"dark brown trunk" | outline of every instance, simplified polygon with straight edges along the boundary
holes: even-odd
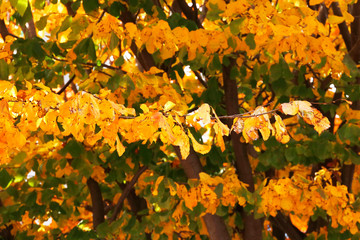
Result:
[[[93,229],[96,230],[97,226],[103,222],[104,222],[104,214],[105,216],[104,209],[104,205],[101,191],[99,185],[94,179],[90,177],[87,181],[87,185],[89,189],[91,197],[92,202],[93,222]]]
[[[206,214],[203,218],[209,234],[210,240],[230,240],[231,238],[228,232],[225,224],[222,218],[216,215]],[[202,172],[202,167],[198,156],[191,146],[189,157],[185,158],[187,159],[183,159],[180,152],[180,147],[174,146],[175,151],[177,155],[181,160],[181,164],[186,174],[189,179],[199,179],[199,173]]]
[[[248,190],[252,192],[254,191],[254,184],[253,175],[249,160],[247,153],[247,144],[240,142],[240,135],[232,131],[231,136],[232,144],[235,156],[236,166],[238,176],[240,180],[248,185]],[[231,63],[229,67],[223,67],[223,75],[225,95],[225,101],[227,113],[228,115],[239,114],[238,96],[236,80],[230,78],[230,73],[232,65]],[[262,239],[262,221],[259,219],[255,219],[253,214],[249,215],[244,211],[242,211],[242,215],[244,223],[244,231],[243,240],[258,240]],[[231,121],[229,121],[228,125],[231,125]]]

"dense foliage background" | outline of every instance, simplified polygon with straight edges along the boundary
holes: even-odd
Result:
[[[360,74],[357,63],[360,59],[360,3],[355,1],[288,0],[268,1],[246,0],[242,1],[208,0],[0,0],[0,221],[0,239],[222,239],[359,239],[360,216],[359,199]]]

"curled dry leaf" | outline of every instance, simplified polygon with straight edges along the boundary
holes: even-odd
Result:
[[[281,104],[280,108],[283,113],[287,115],[294,115],[298,114],[303,118],[305,122],[314,126],[314,128],[319,134],[330,127],[330,123],[328,119],[322,115],[322,113],[318,110],[310,106],[312,104],[307,101],[294,101],[290,103],[285,103]]]
[[[259,136],[257,131],[259,130],[260,131],[262,135],[264,140],[267,140],[270,136],[272,131],[274,131],[274,130],[270,122],[269,116],[267,113],[266,115],[267,111],[264,107],[260,106],[255,109],[254,114],[253,112],[254,117],[247,118],[244,122],[243,133],[243,135],[247,143],[248,141],[258,139]]]
[[[202,104],[192,115],[188,115],[186,118],[187,122],[195,127],[197,130],[206,125],[211,123],[210,106],[207,104]]]
[[[284,144],[288,142],[290,140],[290,136],[288,134],[284,123],[280,116],[276,115],[275,116],[275,136],[276,140]]]
[[[239,134],[243,131],[244,127],[244,120],[241,118],[235,118],[233,122],[233,125],[231,131],[233,131],[237,133],[238,134]]]

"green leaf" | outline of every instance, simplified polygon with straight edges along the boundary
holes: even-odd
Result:
[[[99,236],[99,237],[104,238],[108,235],[109,231],[110,233],[111,231],[110,225],[106,222],[105,222],[101,223],[101,224],[97,226],[96,231]]]
[[[6,188],[12,179],[12,178],[9,174],[5,169],[1,169],[3,170],[0,173],[0,185],[2,188]]]
[[[115,64],[116,66],[120,66],[124,64],[125,60],[123,56],[121,56],[115,60]]]
[[[132,216],[130,220],[129,220],[127,224],[123,229],[126,233],[127,232],[131,230],[135,224],[136,222],[136,217]]]
[[[87,55],[89,56],[91,60],[95,61],[96,60],[96,56],[95,45],[92,39],[93,38],[88,38],[84,39],[75,47],[74,52],[78,55]]]
[[[20,152],[19,152],[13,159],[12,163],[16,164],[20,164],[23,163],[23,162],[27,155],[26,152],[22,152],[24,151]]]
[[[84,231],[77,227],[74,227],[68,234],[66,238],[67,239],[71,240],[74,239],[88,240],[93,239],[97,239],[97,238],[96,234],[92,231]]]
[[[45,4],[45,0],[35,0],[35,5],[34,3],[35,8],[40,10],[44,8]]]
[[[90,13],[92,11],[96,10],[99,6],[98,0],[83,0],[83,7],[86,13]]]
[[[85,150],[82,144],[81,144],[75,140],[70,140],[63,149],[64,151],[69,153],[75,158],[80,157],[84,152],[85,154]]]
[[[255,49],[256,45],[254,38],[254,34],[250,33],[246,36],[245,43],[246,41],[246,43],[250,48],[251,49]]]
[[[26,202],[26,205],[30,206],[30,207],[36,204],[37,194],[38,193],[34,191],[30,193],[26,199],[25,204]]]
[[[41,31],[42,30],[46,27],[48,17],[50,16],[48,15],[44,16],[43,16],[39,19],[40,20],[35,23],[37,24],[35,24],[37,29]]]
[[[0,59],[0,80],[8,80],[9,73],[9,69],[8,65],[4,59]]]
[[[122,3],[118,2],[113,2],[110,7],[109,12],[112,15],[116,17],[120,17],[120,12],[124,10],[124,5]]]
[[[23,16],[28,6],[28,0],[17,0],[16,9],[19,13],[22,17]]]
[[[107,88],[111,90],[112,91],[114,91],[119,88],[121,79],[121,77],[117,74],[109,78],[107,84]]]
[[[208,11],[206,15],[206,18],[210,20],[210,21],[214,21],[221,18],[220,15],[220,14],[224,12],[223,11],[219,9],[217,4],[212,4],[214,3],[209,2],[210,9],[209,7]]]
[[[326,55],[325,57],[323,57],[321,58],[321,62],[315,66],[315,69],[320,69],[325,66],[327,59]]]
[[[219,199],[222,197],[223,188],[223,184],[219,183],[221,184],[219,184],[215,187],[214,191]]]
[[[59,30],[56,35],[58,38],[58,34],[67,30],[71,25],[72,21],[72,17],[70,16],[65,16],[67,17],[63,20]]]
[[[319,188],[316,189],[316,190],[320,195],[323,199],[327,199],[327,197],[323,189]]]
[[[245,17],[242,17],[242,18],[234,20],[230,23],[230,30],[233,35],[237,36],[240,32],[242,22],[245,20]]]
[[[340,127],[339,131],[338,129],[338,134],[340,138],[343,142],[350,141],[351,144],[357,144],[359,141],[360,132],[360,128],[358,125],[347,123]]]
[[[235,40],[231,37],[230,36],[227,40],[228,45],[232,48],[235,49],[237,45],[236,42],[237,41],[233,41]]]
[[[119,39],[115,33],[113,31],[111,34],[109,48],[111,49],[109,50],[113,50],[118,46],[119,42]]]
[[[350,75],[353,77],[358,77],[360,76],[360,72],[356,65],[356,64],[352,59],[349,54],[346,54],[344,57],[343,62],[345,65],[350,71]]]

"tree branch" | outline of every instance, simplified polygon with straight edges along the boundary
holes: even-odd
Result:
[[[301,232],[291,224],[290,220],[285,218],[285,216],[280,212],[278,212],[276,216],[277,217],[270,217],[270,221],[280,229],[288,235],[291,240],[301,240],[305,239],[306,235],[305,234]]]
[[[355,44],[360,38],[360,1],[357,1],[356,3],[352,5],[352,11],[351,13],[354,18],[354,20],[351,24],[351,35],[352,45],[356,45]]]
[[[147,209],[147,204],[145,199],[140,197],[136,195],[134,188],[131,188],[131,189],[127,197],[128,202],[130,206],[131,211],[136,215],[137,219],[141,222],[141,216],[138,215],[138,212],[142,210]],[[123,193],[127,187],[129,183],[125,184],[117,181],[118,186],[122,189]]]
[[[69,85],[73,82],[75,78],[75,73],[64,85],[64,86],[56,93],[60,95],[60,94],[64,92]]]
[[[138,179],[144,171],[148,169],[148,167],[147,166],[143,166],[138,170],[131,180],[126,186],[122,193],[122,194],[117,203],[115,207],[114,212],[110,219],[109,220],[110,223],[116,220],[117,217],[121,211],[124,201],[128,196],[133,186],[134,186]]]
[[[66,8],[68,13],[71,17],[74,17],[75,16],[77,12],[72,9],[72,7],[73,1],[68,1],[65,5]]]
[[[15,38],[19,38],[18,36],[14,35],[11,33],[10,34],[6,26],[4,19],[0,19],[0,34],[4,41],[5,41],[5,37],[9,35],[10,36],[11,36]]]
[[[207,84],[206,80],[204,80],[198,71],[193,71],[199,82],[206,88],[208,88],[208,84]]]
[[[0,34],[4,41],[5,39],[5,38],[8,34],[9,36],[9,33],[4,21],[4,19],[0,19]]]
[[[193,9],[192,8],[188,6],[187,2],[184,0],[176,0],[173,2],[176,2],[180,8],[183,13],[185,14],[186,18],[195,22],[198,28],[203,28],[203,27],[199,20],[197,15],[197,11],[193,11]],[[196,5],[192,7],[195,7],[196,9]]]
[[[350,36],[349,30],[347,26],[345,21],[341,22],[343,23],[338,24],[339,29],[344,41],[348,51],[349,53],[352,47],[351,34]],[[335,15],[341,17],[343,16],[339,7],[339,6],[338,2],[332,2],[331,6],[333,11]]]
[[[28,6],[26,10],[26,12],[29,11],[30,16],[30,20],[29,18],[28,22],[22,22],[20,25],[21,28],[23,32],[26,37],[31,39],[36,37],[36,30],[33,18],[33,16],[31,8],[31,4],[28,0]]]
[[[328,10],[323,2],[321,5],[320,3],[318,10],[319,8],[319,14],[317,18],[319,22],[320,22],[324,25],[325,25],[327,17],[328,17]]]
[[[102,223],[104,222],[104,214],[105,216],[104,209],[104,204],[101,191],[99,185],[94,179],[90,177],[87,181],[87,185],[89,189],[91,197],[92,202],[93,222],[93,229],[96,230],[97,226]]]

